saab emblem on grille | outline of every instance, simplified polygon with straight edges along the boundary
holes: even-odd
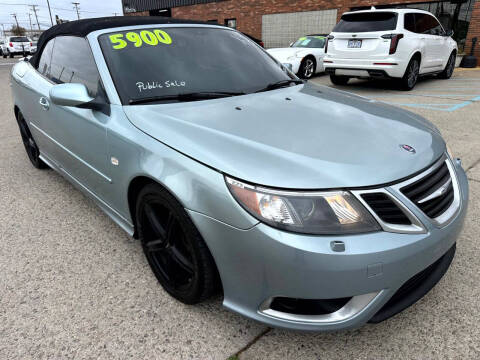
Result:
[[[404,150],[412,154],[415,154],[416,152],[416,151],[412,146],[404,144],[400,144],[400,147]]]

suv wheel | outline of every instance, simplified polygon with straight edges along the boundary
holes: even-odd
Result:
[[[194,304],[202,301],[214,294],[217,289],[218,275],[214,261],[204,241],[183,207],[170,193],[157,184],[149,184],[142,189],[138,197],[136,208],[136,218],[137,232],[141,241],[143,249],[151,269],[161,285],[172,296],[185,304]]]
[[[402,77],[401,84],[403,89],[408,91],[413,89],[418,81],[420,64],[418,58],[413,58],[408,65],[403,78]]]
[[[40,159],[40,152],[38,147],[35,141],[21,112],[19,112],[17,116],[17,121],[24,146],[28,156],[33,166],[38,169],[47,169],[48,165]]]
[[[453,51],[449,58],[445,68],[438,76],[439,78],[444,79],[449,79],[453,74],[455,67],[455,63],[456,57],[454,52]]]
[[[350,79],[349,77],[345,76],[330,75],[330,79],[333,84],[338,85],[346,85]]]

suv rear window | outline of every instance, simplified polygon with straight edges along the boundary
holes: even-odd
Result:
[[[333,32],[364,32],[387,31],[396,29],[398,16],[397,13],[389,12],[365,12],[361,13],[354,13],[342,15],[340,22],[334,27]]]
[[[11,37],[10,40],[10,42],[29,42],[28,38],[26,37]]]

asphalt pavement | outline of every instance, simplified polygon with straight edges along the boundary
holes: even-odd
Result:
[[[337,88],[407,108],[422,115],[438,126],[456,156],[461,158],[470,178],[471,200],[464,231],[458,241],[457,254],[452,267],[438,285],[424,298],[406,311],[378,325],[368,325],[358,330],[330,333],[306,333],[272,329],[222,309],[220,297],[196,306],[186,306],[169,297],[158,284],[150,270],[138,242],[130,238],[93,204],[58,174],[50,170],[40,171],[31,166],[24,150],[14,118],[9,83],[9,71],[16,60],[0,58],[0,219],[0,359],[225,359],[233,355],[245,359],[476,359],[480,358],[480,238],[480,102],[480,71],[458,71],[451,80],[425,79],[411,92],[398,91],[388,82],[353,81],[350,85]],[[330,86],[328,77],[321,75],[311,81]]]

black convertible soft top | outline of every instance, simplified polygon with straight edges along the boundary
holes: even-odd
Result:
[[[83,37],[94,31],[104,29],[119,27],[152,24],[206,24],[208,23],[192,20],[176,19],[164,17],[130,16],[119,16],[117,17],[112,17],[92,18],[73,21],[56,25],[43,32],[38,41],[37,47],[37,51],[30,60],[31,64],[36,67],[38,64],[39,58],[45,44],[51,39],[57,36],[64,35]]]

